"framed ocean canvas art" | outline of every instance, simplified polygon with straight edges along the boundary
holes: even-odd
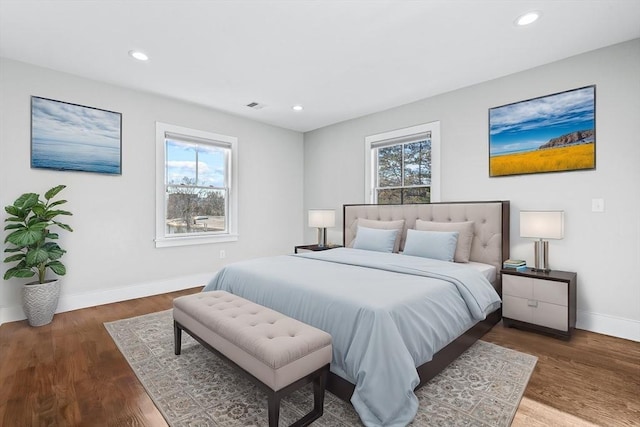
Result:
[[[31,167],[69,171],[79,171],[117,175],[121,175],[121,139],[122,117],[121,113],[33,96],[31,100]]]
[[[489,109],[489,177],[550,172],[595,169],[595,145],[596,141],[595,122],[595,86],[593,85]]]

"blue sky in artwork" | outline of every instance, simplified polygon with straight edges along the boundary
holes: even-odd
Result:
[[[182,182],[185,177],[194,182],[201,186],[225,187],[225,172],[226,154],[225,149],[213,146],[178,141],[169,139],[166,141],[167,159],[167,179],[169,183],[178,184]]]
[[[489,113],[490,133],[490,156],[534,150],[551,139],[574,131],[591,129],[595,129],[595,87],[588,87],[580,89],[490,109]]]

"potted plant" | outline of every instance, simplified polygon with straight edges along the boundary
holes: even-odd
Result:
[[[57,278],[47,279],[46,274],[48,269],[60,277],[66,274],[66,269],[59,259],[67,252],[54,241],[60,236],[50,230],[53,226],[68,231],[73,231],[69,225],[60,222],[55,219],[63,215],[73,215],[69,211],[57,209],[67,200],[51,200],[67,186],[59,185],[46,191],[43,201],[37,193],[24,193],[11,205],[6,206],[5,210],[10,216],[5,219],[7,223],[3,229],[12,231],[6,236],[4,252],[12,254],[3,259],[5,263],[18,263],[5,272],[4,279],[38,277],[37,281],[23,285],[22,295],[23,309],[31,326],[40,326],[50,323],[57,308],[60,289],[60,284]]]

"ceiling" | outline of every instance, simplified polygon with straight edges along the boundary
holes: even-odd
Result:
[[[374,1],[356,0],[155,0],[0,0],[0,56],[114,84],[183,100],[277,126],[304,132],[552,62],[577,54],[640,37],[640,0],[425,0],[421,1],[387,0]],[[518,27],[513,23],[520,14],[532,10],[541,11],[541,19],[527,27]],[[131,49],[143,50],[151,59],[146,62],[136,61],[127,54]],[[245,105],[256,101],[265,107],[255,110]],[[296,103],[305,106],[303,111],[291,110]]]

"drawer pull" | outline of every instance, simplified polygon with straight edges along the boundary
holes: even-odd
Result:
[[[527,300],[527,305],[530,307],[538,307],[538,301],[536,300]]]

